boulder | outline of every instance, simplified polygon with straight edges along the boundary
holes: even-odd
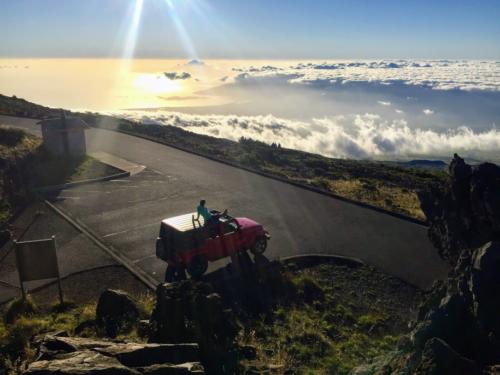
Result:
[[[203,374],[205,373],[202,365],[198,362],[193,362],[191,363],[186,363],[178,365],[163,364],[161,365],[154,365],[139,369],[142,374],[147,375],[180,375],[199,374]]]
[[[133,299],[124,291],[108,289],[106,290],[100,295],[96,309],[96,323],[101,327],[105,329],[106,333],[109,337],[115,337],[122,328],[127,328],[138,321],[139,317],[139,309]]]
[[[478,368],[474,362],[462,356],[452,349],[447,343],[440,339],[436,338],[432,338],[425,344],[419,364],[415,372],[415,375],[471,375],[478,374]]]
[[[470,337],[473,317],[466,301],[460,294],[448,294],[442,299],[438,308],[429,312],[426,319],[418,324],[412,334],[412,341],[417,349],[422,348],[425,343],[430,339],[436,337],[445,341],[451,345],[454,349],[464,353],[470,353],[470,343],[468,340]]]
[[[140,374],[137,370],[131,369],[123,365],[115,358],[106,356],[90,350],[84,350],[61,355],[51,361],[47,360],[37,361],[30,364],[25,374],[34,375],[95,375],[136,375]]]
[[[157,289],[157,301],[150,320],[150,342],[162,343],[175,342],[197,342],[200,346],[200,355],[203,363],[210,373],[230,373],[234,367],[237,356],[234,339],[238,331],[232,312],[224,307],[221,297],[213,289],[209,284],[189,280],[176,283],[159,285]]]
[[[116,358],[123,364],[130,367],[144,367],[156,364],[180,364],[188,362],[196,362],[199,358],[199,348],[197,344],[153,344],[131,343],[119,343],[109,346],[96,348],[95,351],[107,356],[111,356]]]
[[[36,337],[33,342],[38,348],[38,359],[29,367],[28,374],[43,374],[136,374],[140,373],[157,374],[181,374],[204,373],[203,367],[199,362],[199,348],[197,344],[190,343],[182,344],[153,344],[122,342],[106,340],[97,340],[75,337],[62,337],[50,335]]]
[[[60,354],[68,353],[113,345],[113,342],[96,340],[85,338],[61,336],[50,334],[41,335],[34,338],[33,343],[38,349],[37,360],[49,360],[54,358]]]

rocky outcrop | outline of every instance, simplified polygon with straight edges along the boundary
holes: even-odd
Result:
[[[133,300],[125,291],[108,289],[101,294],[96,309],[96,322],[99,327],[103,328],[109,337],[115,337],[121,329],[125,329],[138,322],[139,318],[139,310],[136,303]]]
[[[203,374],[204,370],[199,361],[199,349],[197,344],[151,344],[98,340],[73,337],[66,337],[47,335],[36,339],[35,344],[38,348],[38,359],[29,365],[26,374],[48,375],[53,374],[61,375],[66,374],[151,374]]]
[[[450,166],[450,184],[446,191],[428,192],[422,195],[423,208],[430,222],[429,236],[444,258],[454,266],[447,280],[436,283],[421,307],[411,333],[411,340],[396,351],[370,364],[356,369],[353,374],[437,374],[441,375],[470,374],[494,374],[500,364],[500,168],[488,163],[473,167],[469,166],[456,154]]]
[[[490,279],[487,272],[477,269],[476,263],[488,263],[487,267],[496,267],[498,271],[499,264],[490,261],[496,254],[500,254],[500,243],[489,243],[472,253],[464,252],[452,275],[447,282],[434,290],[431,296],[433,302],[421,308],[420,319],[412,334],[412,341],[415,349],[419,350],[423,349],[428,341],[436,337],[447,343],[451,348],[464,357],[472,359],[479,364],[494,364],[500,357],[500,332],[495,326],[500,319],[500,315],[492,313],[492,309],[498,312],[500,291],[500,274],[497,270],[497,280]],[[483,282],[487,277],[488,283]]]
[[[238,331],[234,318],[230,311],[225,308],[219,295],[215,293],[209,284],[188,280],[173,284],[160,284],[157,289],[157,301],[152,315],[150,328],[151,332],[150,342],[168,343],[185,342],[197,342],[200,346],[200,355],[203,363],[209,373],[220,374],[234,374],[237,359],[234,339]]]
[[[37,361],[31,364],[25,374],[35,375],[62,374],[72,375],[87,374],[101,374],[134,375],[138,375],[139,372],[122,365],[117,359],[105,356],[89,350],[74,352],[60,355],[52,360],[47,360]]]
[[[395,352],[370,365],[358,368],[353,373],[357,375],[366,374],[383,374],[387,373],[404,374],[468,375],[481,374],[500,364],[500,242],[490,242],[473,252],[464,252],[450,277],[447,281],[436,286],[429,296],[427,303],[422,305],[418,320],[412,330],[410,342]]]
[[[451,264],[455,264],[463,250],[476,248],[489,241],[500,240],[500,167],[490,163],[485,163],[473,167],[467,164],[456,153],[449,167],[449,187],[444,191],[434,188],[419,194],[423,210],[430,224],[429,237],[444,258],[449,260]]]
[[[478,368],[474,362],[462,356],[450,347],[447,343],[440,339],[436,338],[432,338],[426,342],[422,352],[418,367],[415,371],[415,375],[442,375],[446,374],[463,375],[472,375],[478,373]]]

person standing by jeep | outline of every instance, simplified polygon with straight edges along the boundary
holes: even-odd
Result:
[[[205,226],[206,226],[213,220],[213,216],[210,212],[206,206],[206,202],[205,200],[201,200],[198,207],[197,208],[197,216],[196,220],[200,220],[199,219],[201,215],[203,217]]]
[[[206,206],[206,200],[201,200],[197,209],[197,216],[196,220],[200,220],[199,219],[201,215],[204,219],[204,226],[209,228],[212,234],[212,236],[216,236],[218,222],[221,216],[226,216],[228,211],[226,208],[222,214],[218,211],[214,210],[209,210]]]

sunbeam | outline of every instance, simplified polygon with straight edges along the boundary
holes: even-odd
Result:
[[[190,59],[198,59],[198,55],[195,48],[193,43],[185,27],[176,10],[172,0],[165,0],[166,3],[169,9],[168,13],[180,38],[184,48]]]
[[[144,0],[135,0],[135,2],[133,5],[133,11],[132,20],[128,31],[122,56],[123,61],[122,70],[128,71],[130,67],[130,63],[134,56],[134,53],[137,41],[140,23],[144,2]]]

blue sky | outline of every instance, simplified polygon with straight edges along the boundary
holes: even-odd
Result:
[[[500,1],[398,0],[381,1],[363,0],[170,0],[174,8],[167,6],[167,0],[145,0],[137,36],[128,37],[136,0],[0,0],[0,57],[122,57],[126,40],[136,40],[134,55],[138,57],[193,58],[295,58],[299,59],[358,58],[455,58],[500,59]]]

